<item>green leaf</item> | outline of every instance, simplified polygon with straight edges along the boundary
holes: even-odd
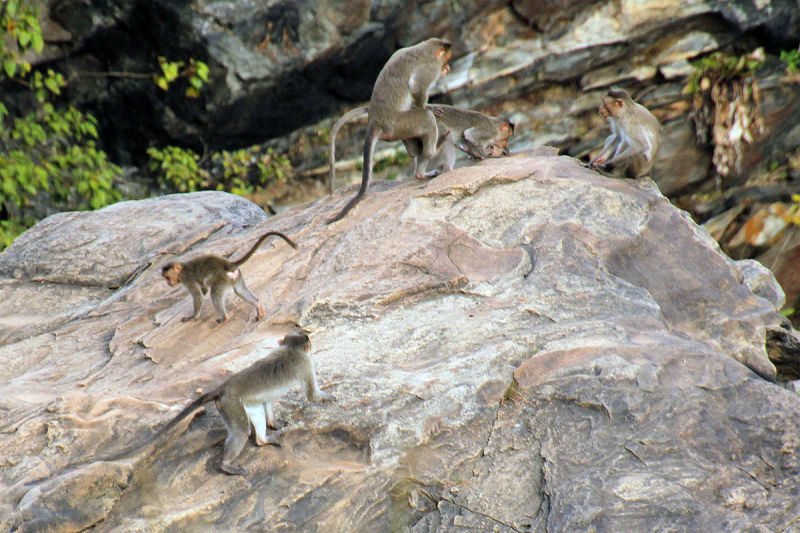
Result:
[[[166,91],[168,90],[168,82],[165,77],[160,76],[156,76],[155,75],[154,80],[157,86],[163,90]]]
[[[44,43],[43,38],[40,32],[35,32],[32,36],[32,47],[36,52],[41,53],[43,49]]]
[[[52,77],[47,77],[44,82],[45,86],[53,93],[57,95],[61,94],[60,87],[56,79]]]
[[[6,13],[9,18],[13,18],[16,14],[19,4],[19,0],[9,0],[8,4],[6,6]]]
[[[3,68],[6,74],[11,79],[15,74],[17,70],[17,63],[11,60],[8,60],[3,63]]]
[[[209,69],[207,65],[203,62],[197,61],[195,65],[196,67],[197,75],[203,82],[207,82],[209,74]]]
[[[28,47],[31,41],[31,37],[32,37],[31,33],[27,31],[23,31],[19,33],[18,38],[19,44],[24,48]]]

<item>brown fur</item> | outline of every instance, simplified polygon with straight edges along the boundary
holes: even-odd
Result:
[[[298,248],[294,242],[281,232],[270,231],[262,235],[249,251],[240,259],[233,262],[221,257],[213,255],[207,255],[184,262],[171,262],[162,267],[162,275],[170,287],[175,287],[181,282],[193,298],[193,311],[192,315],[182,318],[183,322],[198,318],[203,304],[203,297],[210,292],[212,303],[220,316],[217,322],[225,322],[228,318],[225,303],[226,295],[231,289],[241,298],[255,307],[257,311],[257,320],[264,318],[264,311],[260,301],[247,287],[239,267],[251,257],[263,241],[271,236],[279,236],[294,248]]]
[[[600,154],[589,162],[589,166],[593,168],[610,167],[618,177],[622,175],[633,179],[649,175],[653,167],[662,141],[661,130],[657,119],[643,106],[633,101],[625,90],[611,89],[603,99],[598,112],[607,119],[612,130],[603,147]]]
[[[308,401],[329,401],[334,399],[332,395],[319,391],[313,362],[308,354],[312,345],[306,333],[290,333],[280,341],[280,346],[264,358],[234,375],[213,390],[198,397],[157,432],[148,442],[147,446],[157,441],[204,404],[214,401],[227,429],[220,468],[225,473],[236,475],[247,475],[246,469],[233,463],[240,454],[253,428],[257,445],[273,444],[281,446],[275,435],[267,435],[266,427],[276,428],[273,412],[272,401],[278,398],[282,391],[298,383],[304,384]]]
[[[448,68],[448,62],[451,56],[450,43],[439,39],[429,39],[416,45],[400,49],[391,56],[377,78],[368,109],[368,123],[364,146],[364,156],[361,186],[356,196],[335,216],[328,220],[329,224],[342,218],[364,197],[372,172],[372,160],[377,139],[396,140],[419,138],[422,143],[422,151],[427,161],[435,156],[439,135],[434,114],[425,108],[430,87]],[[424,175],[424,165],[418,170]]]

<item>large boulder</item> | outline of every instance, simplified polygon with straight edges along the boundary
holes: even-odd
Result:
[[[797,338],[775,309],[779,299],[762,270],[727,259],[706,232],[668,202],[649,180],[631,181],[606,178],[546,149],[452,171],[428,182],[376,183],[349,216],[330,226],[324,222],[354,194],[352,187],[247,228],[220,217],[220,228],[198,235],[183,197],[171,197],[140,211],[135,203],[63,219],[63,230],[91,242],[81,227],[131,227],[101,244],[109,257],[140,257],[137,273],[104,299],[89,299],[79,291],[64,291],[62,304],[86,309],[78,316],[56,324],[31,316],[1,345],[0,438],[0,525],[19,532],[236,531],[521,531],[794,531],[799,510],[800,397],[779,385],[765,346],[774,335]],[[296,324],[310,330],[320,387],[336,396],[333,403],[309,404],[298,389],[277,404],[277,417],[286,423],[282,448],[247,446],[240,458],[252,472],[246,478],[223,475],[217,466],[224,429],[214,408],[179,427],[151,454],[136,448],[195,397],[271,351]],[[180,322],[192,305],[184,291],[168,288],[160,278],[163,249],[236,256],[266,230],[284,231],[300,245],[296,252],[280,241],[264,246],[242,269],[267,310],[265,321],[255,322],[252,307],[236,299],[229,322],[219,325],[209,305],[197,322]],[[5,299],[36,302],[35,284],[47,296],[48,282],[31,280],[22,259],[37,250],[45,264],[41,232],[0,255]],[[73,268],[57,283],[72,288],[108,283],[102,270]],[[184,230],[145,240],[134,227],[155,219]],[[231,197],[215,193],[201,198],[205,205]]]

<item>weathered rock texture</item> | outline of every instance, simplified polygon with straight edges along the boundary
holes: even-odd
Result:
[[[797,46],[800,11],[796,0],[652,0],[640,1],[596,0],[459,0],[403,1],[279,0],[267,2],[200,0],[191,3],[181,0],[34,0],[46,15],[48,48],[41,59],[67,73],[72,81],[67,97],[99,115],[106,145],[119,159],[142,155],[151,143],[174,143],[202,148],[243,147],[284,135],[336,113],[342,106],[367,101],[378,73],[393,51],[433,36],[450,38],[456,50],[452,70],[437,90],[454,103],[472,108],[503,105],[525,124],[529,141],[544,137],[546,143],[573,141],[587,131],[582,111],[597,108],[594,92],[615,83],[627,85],[667,83],[657,102],[664,106],[680,93],[674,90],[691,70],[687,61],[736,41],[749,51],[759,45],[775,50]],[[158,56],[174,60],[198,59],[208,63],[213,74],[200,99],[188,101],[183,95],[186,85],[179,81],[165,94],[144,75],[158,70]]]
[[[708,234],[659,194],[652,183],[608,179],[549,149],[452,171],[428,182],[376,184],[345,220],[328,227],[323,222],[355,192],[349,189],[260,223],[244,202],[219,193],[121,205],[95,213],[71,215],[37,226],[0,256],[4,300],[36,306],[40,293],[82,313],[60,322],[4,304],[5,345],[0,348],[0,458],[0,514],[4,530],[27,532],[308,531],[344,532],[523,531],[799,531],[800,397],[766,379],[776,374],[764,348],[768,333],[795,336],[776,311],[781,295],[763,269],[748,261],[743,267],[723,255]],[[150,457],[133,454],[118,462],[101,460],[143,441],[198,394],[269,352],[296,322],[313,332],[313,354],[322,388],[336,395],[335,403],[312,405],[296,390],[278,405],[278,417],[287,423],[283,448],[246,446],[241,458],[252,471],[248,477],[223,476],[216,468],[224,431],[214,409],[183,426]],[[287,232],[300,246],[296,252],[281,242],[265,246],[243,267],[250,285],[264,300],[266,319],[256,324],[251,307],[237,300],[229,322],[218,326],[209,307],[195,324],[179,321],[192,305],[183,291],[167,288],[158,275],[167,250],[236,255],[266,229]],[[217,202],[237,215],[199,216],[187,203],[207,208]],[[156,236],[128,229],[162,219],[169,229]],[[127,258],[95,272],[80,266],[97,257]],[[40,250],[61,237],[72,244],[49,257]],[[73,265],[48,282],[58,261]],[[104,290],[100,298],[85,286]]]

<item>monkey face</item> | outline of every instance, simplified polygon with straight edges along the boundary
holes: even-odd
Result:
[[[602,98],[602,103],[599,109],[600,115],[606,118],[611,117],[618,118],[625,113],[625,104],[623,100],[619,98],[615,98],[610,94]]]
[[[176,287],[180,282],[180,275],[182,268],[180,264],[173,264],[169,265],[162,270],[162,275],[170,287]]]
[[[500,143],[490,143],[485,146],[484,150],[486,157],[499,157],[503,155],[507,155],[505,150],[506,142]]]
[[[439,60],[442,65],[442,75],[445,75],[450,69],[448,63],[451,58],[452,54],[451,48],[449,44],[443,45],[438,48],[435,53],[435,57]]]

